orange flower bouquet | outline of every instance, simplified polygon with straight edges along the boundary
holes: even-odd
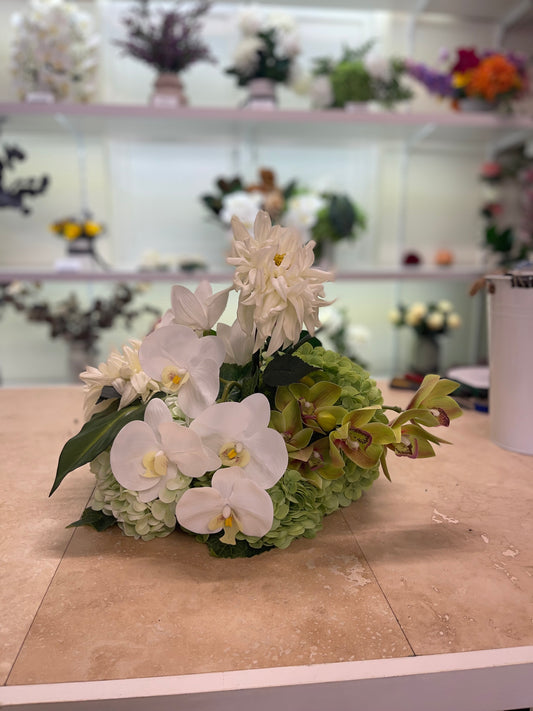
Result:
[[[497,109],[509,112],[512,108],[512,102],[524,96],[529,88],[526,61],[519,54],[490,51],[479,53],[473,48],[459,48],[447,72],[434,71],[418,63],[408,62],[407,69],[409,75],[421,82],[431,92],[451,99],[453,108],[463,108],[465,103],[474,101],[474,106],[479,109]],[[448,60],[448,55],[443,58]]]

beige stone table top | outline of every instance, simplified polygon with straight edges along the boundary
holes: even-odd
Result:
[[[0,454],[2,583],[1,588],[0,672],[3,684],[18,685],[167,676],[404,657],[533,645],[533,458],[501,450],[488,439],[488,415],[467,411],[446,433],[454,446],[442,446],[436,459],[416,461],[390,457],[392,484],[381,477],[359,502],[325,519],[324,529],[315,539],[295,541],[286,551],[274,551],[246,560],[211,559],[206,548],[182,533],[145,543],[127,538],[116,527],[101,534],[86,528],[65,530],[65,525],[78,517],[90,494],[93,480],[86,467],[70,475],[51,499],[47,497],[59,452],[66,439],[80,428],[82,394],[80,387],[0,390]],[[405,404],[410,394],[385,389],[386,404]]]

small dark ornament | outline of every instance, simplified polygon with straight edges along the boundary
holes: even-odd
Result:
[[[407,252],[404,256],[402,261],[405,266],[412,266],[421,265],[422,261],[421,257],[415,252]]]
[[[3,145],[3,155],[0,156],[0,208],[12,208],[20,210],[23,215],[28,215],[31,211],[29,207],[23,201],[30,196],[34,197],[45,192],[50,183],[50,177],[45,175],[40,178],[32,178],[16,179],[9,186],[5,184],[5,171],[13,169],[17,161],[22,161],[26,159],[26,155],[22,149],[14,145]]]

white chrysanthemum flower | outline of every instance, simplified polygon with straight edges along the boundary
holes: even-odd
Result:
[[[232,217],[237,217],[251,233],[254,222],[262,205],[263,197],[260,192],[235,191],[224,196],[222,200],[222,209],[220,213],[220,218],[225,224],[230,224]]]
[[[240,10],[238,17],[238,25],[241,32],[247,36],[253,36],[263,29],[264,19],[264,14],[258,6],[254,4]]]
[[[278,46],[278,53],[283,57],[293,59],[301,52],[301,47],[299,38],[295,31],[281,35]]]
[[[29,7],[26,11],[15,16],[12,23],[15,35],[11,49],[11,71],[15,85],[22,99],[30,92],[50,92],[59,99],[67,98],[83,101],[87,100],[94,89],[94,78],[96,67],[96,51],[99,41],[97,36],[93,34],[91,21],[88,15],[64,0],[31,0]]]
[[[428,315],[426,319],[426,323],[429,329],[437,331],[443,328],[444,322],[444,315],[437,311],[433,311]]]
[[[269,336],[271,340],[265,355],[270,355],[280,348],[288,346],[297,342],[304,323],[309,333],[313,334],[320,324],[318,313],[320,307],[326,305],[323,283],[332,279],[332,274],[312,267],[314,259],[313,247],[315,243],[311,241],[303,246],[298,231],[278,226],[272,227],[269,215],[261,210],[257,216],[254,226],[254,237],[250,236],[244,225],[235,217],[232,221],[234,239],[231,256],[226,260],[236,268],[233,283],[239,294],[239,300],[237,316],[243,330],[249,334],[255,333],[255,350],[261,348]]]
[[[288,200],[285,221],[286,225],[304,231],[310,230],[317,222],[319,211],[325,207],[326,202],[320,195],[310,192],[293,196]]]
[[[447,319],[447,323],[448,327],[452,329],[459,328],[462,324],[462,320],[458,313],[453,312],[448,315]]]
[[[257,53],[264,48],[264,41],[258,37],[253,36],[243,38],[236,47],[233,57],[233,66],[239,73],[245,76],[249,76],[253,74],[258,65],[259,58]]]
[[[287,33],[285,34],[293,33],[295,29],[295,21],[289,14],[279,11],[281,12],[273,12],[268,15],[265,22],[265,29],[268,30],[272,29],[280,33]]]
[[[144,403],[159,389],[158,383],[142,370],[139,360],[138,353],[141,342],[135,339],[131,339],[128,345],[124,346],[121,352],[113,351],[106,362],[101,363],[97,368],[90,366],[80,374],[80,378],[85,384],[83,389],[85,394],[84,405],[84,416],[87,421],[92,415],[100,409],[107,407],[109,400],[103,403],[101,408],[96,405],[104,386],[112,386],[121,397],[119,405],[120,410],[140,396]]]

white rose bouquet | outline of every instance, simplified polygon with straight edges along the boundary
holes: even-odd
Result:
[[[10,59],[11,71],[16,89],[22,100],[33,93],[48,93],[61,100],[87,101],[95,90],[94,83],[97,65],[98,36],[93,32],[91,18],[73,3],[62,0],[31,0],[25,12],[15,14],[12,21],[15,32]]]
[[[125,534],[146,540],[169,535],[176,529],[196,536],[217,557],[240,557],[287,546],[296,538],[316,536],[324,516],[358,499],[382,471],[388,477],[387,453],[413,458],[434,456],[433,445],[443,442],[430,428],[444,426],[462,413],[450,394],[458,384],[428,375],[406,409],[384,407],[380,390],[366,372],[346,357],[323,348],[314,336],[329,274],[313,267],[313,241],[303,245],[297,231],[272,225],[267,212],[258,213],[253,236],[237,218],[233,219],[234,243],[228,262],[236,269],[232,286],[214,294],[206,281],[193,293],[181,285],[172,288],[171,307],[155,330],[140,343],[135,341],[101,365],[80,375],[85,384],[87,423],[62,449],[52,493],[68,473],[89,462],[97,483],[87,509],[73,526],[90,525],[101,531],[117,523]],[[230,290],[238,292],[237,318],[231,326],[220,322]]]

